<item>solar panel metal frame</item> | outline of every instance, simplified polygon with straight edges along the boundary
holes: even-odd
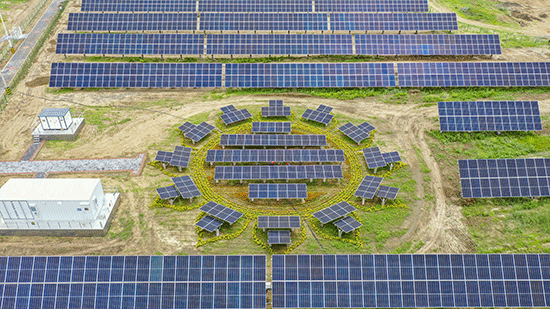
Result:
[[[291,231],[287,230],[269,230],[267,231],[268,235],[268,243],[269,245],[280,244],[287,244],[287,245],[291,243]]]
[[[156,152],[158,153],[157,154],[155,158],[155,161],[157,161],[165,163],[170,163],[171,159],[173,155],[173,152],[162,151],[160,150]]]
[[[356,126],[358,127],[358,128],[369,133],[377,129],[372,125],[366,121]]]
[[[231,225],[235,223],[239,219],[244,215],[240,212],[225,206],[209,200],[209,202],[202,206],[201,206],[200,210],[210,215],[223,221],[227,222]]]
[[[400,189],[400,188],[381,185],[378,190],[375,194],[375,196],[388,199],[395,199]]]
[[[321,104],[316,110],[323,113],[328,113],[332,112],[333,108],[333,107],[328,106]]]
[[[283,184],[279,183],[273,184],[268,184],[262,183],[258,184],[254,183],[249,183],[249,198],[252,199],[303,199],[307,198],[307,185],[303,183],[287,183]]]
[[[317,162],[321,163],[326,162],[345,162],[345,156],[343,150],[339,149],[212,149],[207,151],[206,162],[214,163],[215,162],[230,162],[234,163],[239,162],[269,162],[273,163],[278,162]]]
[[[372,199],[380,186],[383,179],[382,177],[378,177],[374,176],[366,175],[355,192],[354,195],[362,198]]]
[[[363,226],[362,223],[361,223],[352,217],[348,216],[334,222],[334,225],[340,230],[345,233],[348,233],[353,231],[362,226]]]
[[[177,189],[180,193],[183,199],[184,198],[191,198],[195,197],[200,196],[202,195],[198,188],[190,176],[186,175],[183,176],[171,178],[174,183]]]
[[[291,127],[293,123],[289,122],[258,122],[256,121],[252,123],[252,132],[255,133],[291,133],[292,129]]]
[[[538,101],[468,101],[464,102],[438,102],[440,129],[441,132],[463,132],[486,131],[538,131],[542,130],[542,125]]]
[[[343,174],[341,165],[264,165],[262,166],[256,165],[250,166],[216,166],[215,171],[214,178],[216,181],[221,180],[265,180],[269,179],[284,180],[296,180],[319,179],[339,179],[343,178]]]
[[[386,166],[387,164],[379,148],[380,147],[369,147],[371,148],[367,148],[363,149],[363,153],[366,163],[368,167],[369,168],[373,169]]]
[[[345,201],[343,201],[321,210],[314,213],[313,212],[313,216],[319,220],[323,225],[331,222],[337,219],[348,215],[358,209],[356,208]]]
[[[161,199],[168,199],[175,198],[181,195],[180,194],[174,185],[171,186],[170,186],[158,188],[156,190],[158,194]]]
[[[86,12],[196,12],[196,1],[192,0],[174,1],[167,0],[161,1],[151,1],[127,0],[123,2],[110,0],[105,1],[83,0],[82,2],[81,11]]]
[[[210,216],[206,216],[202,218],[196,223],[195,222],[195,226],[199,226],[198,227],[209,232],[213,232],[220,228],[223,224],[223,222],[222,221],[217,219]]]
[[[222,134],[220,140],[220,145],[223,146],[294,146],[303,146],[320,147],[327,146],[326,135],[283,134]]]
[[[200,13],[200,21],[199,30],[206,31],[299,31],[319,31],[328,30],[328,18],[327,14],[311,12],[305,13],[289,13],[285,12],[275,13],[268,12],[264,13],[253,12],[249,13],[228,13],[223,12],[219,13]]]
[[[261,229],[293,229],[301,227],[301,221],[299,216],[258,216],[258,220],[257,227]]]
[[[185,133],[189,132],[195,128],[196,126],[196,125],[191,123],[187,121],[185,123],[178,127],[179,130]]]

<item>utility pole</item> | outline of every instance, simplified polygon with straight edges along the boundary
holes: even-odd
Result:
[[[13,45],[11,41],[10,35],[7,29],[2,15],[0,11],[0,19],[5,30],[6,35],[8,36],[8,40],[10,47],[11,52],[14,53],[15,53],[15,50]]]

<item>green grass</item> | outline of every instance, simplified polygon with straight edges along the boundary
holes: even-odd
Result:
[[[384,252],[387,240],[394,237],[401,237],[406,231],[406,230],[399,228],[405,219],[409,214],[410,210],[401,208],[388,208],[380,211],[370,212],[357,211],[360,216],[363,224],[362,231],[362,238],[364,243],[374,243],[379,252]]]
[[[132,231],[135,224],[134,220],[129,216],[129,211],[125,211],[125,216],[119,218],[118,222],[116,221],[112,222],[115,223],[111,227],[107,235],[112,239],[118,238],[124,240],[129,239],[132,235]]]
[[[501,45],[504,48],[515,48],[538,47],[549,47],[547,40],[542,38],[533,37],[523,34],[510,31],[496,30],[479,27],[459,22],[458,25],[460,29],[456,33],[465,34],[498,34],[500,39]]]
[[[478,1],[462,0],[441,0],[440,2],[446,7],[451,9],[461,16],[468,19],[480,21],[495,25],[518,26],[505,21],[507,12],[497,8],[497,6],[500,2],[487,1],[483,0]]]
[[[30,0],[1,0],[0,3],[0,8],[2,8],[2,10],[8,10],[14,5],[28,2]],[[2,33],[3,31],[5,29],[2,29]]]

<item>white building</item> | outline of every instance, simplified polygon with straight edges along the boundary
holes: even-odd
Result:
[[[112,217],[118,205],[119,192],[108,193],[104,192],[100,179],[10,179],[0,189],[0,235],[34,235],[97,236],[104,235],[107,231]]]
[[[38,116],[41,126],[43,130],[67,130],[72,125],[73,121],[69,108],[44,108]]]

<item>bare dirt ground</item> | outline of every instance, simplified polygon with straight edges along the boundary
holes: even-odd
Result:
[[[170,150],[176,143],[167,142],[176,126],[182,123],[182,119],[207,112],[209,122],[214,123],[219,107],[230,104],[237,106],[250,105],[265,105],[268,99],[281,99],[291,107],[316,107],[319,103],[333,106],[336,112],[350,117],[367,119],[379,129],[376,139],[383,151],[399,150],[406,163],[410,165],[416,184],[417,202],[411,206],[411,214],[402,225],[409,230],[398,241],[420,240],[424,243],[418,252],[471,252],[476,251],[468,234],[460,207],[447,195],[448,181],[441,175],[446,166],[440,164],[432,155],[425,131],[438,129],[436,105],[424,107],[418,104],[389,104],[379,97],[343,101],[290,93],[282,95],[255,95],[227,97],[205,90],[79,90],[55,94],[47,89],[50,66],[53,61],[62,61],[63,57],[54,54],[57,33],[66,32],[68,12],[76,12],[80,5],[71,2],[25,79],[17,88],[6,109],[0,116],[0,161],[17,160],[32,141],[30,133],[38,113],[45,107],[69,107],[82,110],[81,104],[92,107],[129,106],[100,110],[103,118],[110,118],[104,125],[88,123],[77,141],[61,145],[47,144],[35,159],[62,159],[128,157],[146,152],[150,161],[158,149]],[[124,194],[112,228],[112,236],[101,238],[15,237],[0,237],[0,255],[63,254],[155,254],[200,253],[204,249],[195,249],[196,235],[193,223],[198,211],[176,212],[164,209],[147,208],[156,195],[154,187],[170,184],[169,178],[150,166],[146,166],[140,176],[131,176],[124,174],[71,174],[66,177],[101,177],[105,185],[117,186]],[[512,61],[545,61],[550,59],[550,50],[542,48],[508,49],[501,55],[485,60]],[[543,115],[550,116],[550,95],[537,95]],[[543,11],[549,9],[550,4],[543,1],[524,2]],[[422,163],[430,170],[428,180],[421,171]],[[539,29],[542,36],[549,29],[538,24],[532,30]],[[426,190],[432,192],[435,198],[431,201],[425,200]],[[11,176],[0,176],[0,185],[4,184]],[[129,107],[143,107],[153,111],[137,110]],[[525,99],[520,95],[515,99]],[[416,148],[421,152],[419,157]]]

